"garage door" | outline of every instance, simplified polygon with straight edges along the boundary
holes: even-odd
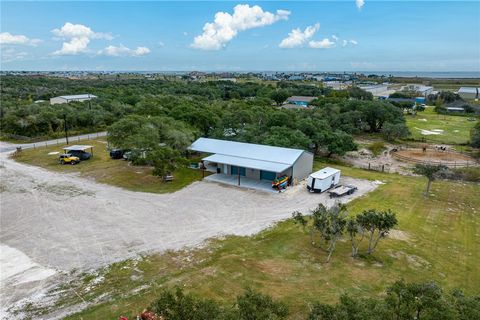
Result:
[[[243,167],[231,166],[231,175],[236,175],[240,174],[240,176],[244,176],[246,175],[246,171],[245,167]]]
[[[260,179],[263,180],[267,180],[272,181],[276,178],[276,174],[275,172],[265,171],[261,170],[263,171],[260,171]]]

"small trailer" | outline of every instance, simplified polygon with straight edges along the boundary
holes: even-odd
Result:
[[[327,167],[320,170],[309,175],[307,182],[307,189],[311,192],[320,193],[325,191],[333,187],[339,183],[340,179],[341,171],[330,167]]]
[[[354,193],[358,188],[354,186],[347,185],[347,186],[340,185],[338,186],[328,192],[330,196],[330,198],[341,197],[346,195],[350,195]]]

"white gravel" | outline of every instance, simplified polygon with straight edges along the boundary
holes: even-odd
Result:
[[[154,194],[133,192],[95,182],[70,174],[54,173],[41,168],[21,164],[7,158],[6,153],[0,153],[1,192],[0,241],[2,245],[0,268],[8,276],[2,277],[1,308],[6,308],[17,301],[46,288],[50,283],[44,279],[56,272],[68,272],[73,269],[90,270],[146,252],[157,252],[197,245],[209,238],[222,235],[250,235],[256,233],[277,221],[289,218],[294,210],[306,212],[321,202],[328,205],[334,203],[324,194],[309,194],[302,185],[281,194],[249,190],[205,181],[194,183],[177,192],[169,194]],[[373,190],[377,185],[373,182],[348,178],[343,178],[341,183],[352,184],[358,187],[358,192],[341,200],[347,201]],[[4,260],[5,249],[11,257]],[[17,259],[18,265],[10,263],[10,259]],[[29,280],[43,280],[34,281],[27,286]]]

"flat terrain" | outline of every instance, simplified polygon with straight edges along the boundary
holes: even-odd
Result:
[[[83,271],[98,268],[119,261],[148,253],[182,249],[186,246],[195,246],[212,237],[226,235],[252,235],[269,226],[274,222],[290,217],[292,211],[297,209],[307,211],[322,202],[328,205],[334,203],[324,195],[309,194],[302,186],[281,194],[248,190],[206,182],[196,182],[175,193],[155,194],[129,191],[81,178],[79,173],[58,173],[16,162],[1,154],[3,164],[1,169],[1,201],[2,205],[0,241],[2,245],[2,254],[7,251],[13,260],[24,261],[24,266],[10,266],[7,261],[2,261],[2,272],[8,268],[11,276],[2,280],[2,303],[4,308],[33,293],[37,294],[50,285],[56,276],[61,278],[74,269]],[[360,191],[344,201],[363,195],[377,187],[372,181],[348,179],[344,182],[356,184]],[[81,168],[84,162],[77,167],[52,164],[53,169]],[[59,274],[50,278],[51,270],[56,270]],[[28,281],[34,276],[37,281]],[[47,299],[41,295],[42,302]]]
[[[174,181],[170,182],[164,182],[158,177],[153,176],[151,167],[132,166],[127,162],[123,160],[114,160],[110,159],[107,147],[107,143],[103,137],[99,139],[75,141],[70,144],[85,144],[93,146],[94,155],[90,160],[84,161],[76,165],[60,165],[58,162],[58,155],[49,155],[50,152],[62,152],[62,148],[65,144],[52,145],[47,147],[41,145],[35,149],[27,149],[21,152],[15,160],[21,162],[38,166],[54,171],[65,173],[77,173],[83,177],[93,179],[98,182],[120,187],[133,191],[137,191],[159,193],[172,192],[178,190],[195,181],[201,180],[202,176],[201,171],[188,168],[180,168],[173,173],[174,177]]]
[[[364,296],[380,294],[386,285],[400,278],[410,281],[435,280],[447,290],[458,287],[470,293],[479,293],[480,275],[478,268],[480,261],[480,198],[476,196],[480,191],[479,184],[438,181],[433,183],[431,198],[425,199],[422,195],[426,182],[423,178],[386,174],[339,166],[334,166],[342,169],[343,174],[364,179],[380,180],[386,182],[366,196],[356,199],[348,205],[351,214],[356,214],[367,208],[391,209],[398,213],[399,225],[389,238],[380,243],[378,250],[372,257],[353,260],[350,256],[350,246],[348,242],[341,242],[330,264],[324,264],[326,253],[311,246],[309,236],[289,220],[251,237],[234,237],[213,241],[203,249],[149,256],[144,259],[127,261],[112,266],[71,284],[84,298],[93,299],[100,297],[103,302],[69,318],[74,319],[93,319],[114,318],[121,314],[132,316],[138,313],[154,299],[162,288],[180,285],[200,296],[214,298],[229,303],[248,285],[285,301],[291,307],[292,319],[301,319],[312,301],[333,302],[344,292]],[[78,297],[73,296],[64,303],[81,302]],[[317,167],[325,165],[317,162]]]
[[[428,142],[444,144],[466,144],[470,139],[470,131],[475,125],[477,121],[469,121],[468,117],[445,115],[441,115],[434,112],[433,107],[427,107],[425,111],[421,112],[418,112],[416,116],[406,115],[407,125],[414,139],[420,139],[425,138]]]

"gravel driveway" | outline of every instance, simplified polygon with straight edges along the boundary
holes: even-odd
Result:
[[[34,288],[34,284],[51,276],[51,270],[68,271],[74,268],[84,270],[96,268],[146,252],[155,252],[198,245],[207,238],[226,234],[247,235],[256,233],[277,221],[290,217],[294,209],[305,212],[320,203],[331,204],[326,194],[309,194],[302,185],[280,194],[249,190],[205,181],[194,183],[177,192],[169,194],[154,194],[133,192],[95,182],[69,174],[62,174],[14,162],[4,152],[0,156],[1,191],[0,242],[2,246],[0,265],[3,271],[8,270],[8,277],[2,279],[2,302],[16,300],[24,294],[31,294],[31,290],[15,290],[15,288],[25,288],[25,283],[32,282],[30,288]],[[373,190],[376,186],[373,182],[343,178],[343,183],[353,184],[358,187],[358,192],[342,200],[347,201]],[[14,264],[16,269],[11,271],[13,258],[19,261],[29,260],[28,266],[23,263],[24,267]],[[46,275],[43,279],[36,273]]]

